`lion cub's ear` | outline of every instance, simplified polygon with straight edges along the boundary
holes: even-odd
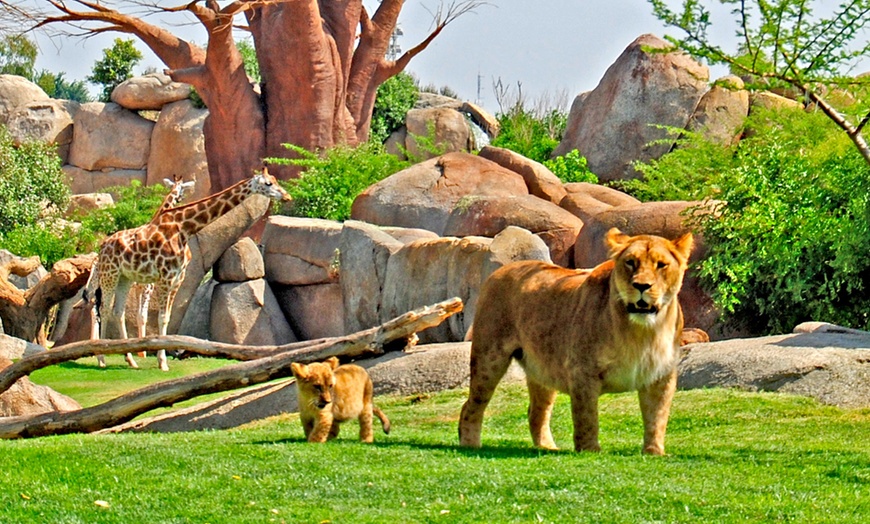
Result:
[[[308,376],[308,369],[306,365],[297,363],[293,362],[295,363],[291,363],[291,370],[293,375],[298,379],[305,380]]]
[[[614,227],[609,230],[606,235],[605,242],[610,252],[610,257],[614,257],[618,253],[627,245],[631,237],[623,233],[617,228]]]
[[[694,244],[693,233],[688,232],[672,242],[675,249],[681,261],[681,264],[685,265],[690,257]]]
[[[339,364],[339,361],[337,357],[330,357],[323,362],[327,364],[333,369],[333,370],[337,368]]]

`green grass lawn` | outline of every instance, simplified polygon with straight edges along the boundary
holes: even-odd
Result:
[[[305,443],[297,415],[281,416],[235,430],[176,434],[78,435],[0,442],[0,523],[242,523],[591,522],[870,522],[870,410],[840,410],[800,397],[715,390],[677,392],[667,438],[668,457],[641,456],[642,428],[635,394],[601,397],[601,453],[545,452],[531,448],[525,414],[528,397],[522,384],[501,386],[487,413],[481,451],[457,447],[457,417],[466,392],[461,390],[413,397],[380,397],[375,399],[393,421],[393,433],[384,436],[376,422],[375,445],[359,444],[356,423],[346,424],[339,439],[321,446]],[[572,441],[568,398],[559,395],[552,427],[558,445],[569,449]],[[121,379],[143,373],[119,368]],[[182,362],[170,362],[179,372]]]

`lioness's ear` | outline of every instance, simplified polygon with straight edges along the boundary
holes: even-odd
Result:
[[[337,368],[339,364],[339,361],[337,357],[331,357],[324,361],[324,362],[330,366],[333,370]]]
[[[291,364],[291,370],[294,376],[298,379],[306,379],[308,375],[307,366],[295,362]]]
[[[677,252],[685,263],[690,257],[694,244],[693,233],[688,232],[672,242]]]
[[[605,243],[609,249],[611,258],[612,257],[624,248],[630,238],[629,236],[623,233],[617,228],[612,228],[606,233]]]

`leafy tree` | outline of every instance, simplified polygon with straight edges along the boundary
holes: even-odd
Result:
[[[574,149],[564,155],[555,157],[551,159],[544,160],[543,164],[555,174],[562,182],[567,183],[583,182],[592,183],[598,183],[599,181],[597,176],[589,170],[586,158],[580,155],[578,149]]]
[[[155,0],[84,2],[62,2],[49,0],[0,0],[0,20],[16,14],[40,28],[72,27],[92,35],[113,31],[135,36],[148,46],[165,64],[172,79],[192,85],[211,110],[204,124],[205,146],[212,189],[222,190],[261,167],[263,157],[285,155],[284,143],[298,144],[309,151],[320,151],[342,144],[355,145],[368,140],[377,87],[405,69],[412,59],[427,48],[452,21],[488,2],[477,0],[446,0],[433,10],[433,29],[424,39],[394,59],[385,56],[405,1],[385,0],[378,2],[317,0],[305,2],[297,1],[249,0],[236,2],[192,1],[169,6]],[[262,80],[262,91],[251,85],[243,65],[242,51],[236,46],[235,37],[239,26],[250,32]],[[197,45],[174,34],[171,27],[192,21],[201,24],[208,34],[206,46]],[[281,179],[299,175],[299,166],[276,166],[274,173]],[[244,17],[246,24],[240,24],[237,17]]]
[[[21,76],[29,79],[33,78],[35,62],[38,53],[36,46],[30,39],[23,35],[15,34],[9,34],[0,39],[0,74],[8,74]]]
[[[92,97],[86,86],[84,81],[79,80],[75,81],[69,81],[64,78],[64,73],[61,72],[54,75],[54,90],[50,97],[57,99],[71,100],[83,103],[92,101]]]
[[[794,88],[845,132],[867,163],[870,164],[870,148],[861,132],[870,119],[870,108],[866,103],[836,104],[830,94],[850,92],[865,100],[870,84],[870,77],[856,78],[846,76],[851,68],[870,53],[870,41],[866,40],[866,29],[870,23],[870,0],[846,0],[832,10],[819,1],[805,0],[719,0],[724,4],[733,5],[735,31],[741,43],[737,53],[730,53],[711,41],[710,32],[713,16],[703,0],[683,0],[680,11],[671,10],[668,0],[650,0],[656,16],[666,24],[681,29],[686,35],[682,38],[666,37],[677,47],[714,64],[726,64],[735,72],[757,78],[749,87],[767,89],[782,87]],[[817,12],[832,11],[829,16],[819,16]]]
[[[370,140],[379,143],[385,142],[390,134],[404,125],[406,116],[409,110],[412,109],[418,98],[419,94],[414,77],[408,73],[402,72],[384,82],[378,89],[373,111],[370,134]]]
[[[103,86],[100,96],[100,100],[106,102],[110,101],[112,92],[119,84],[132,77],[133,67],[142,60],[143,55],[135,46],[134,39],[124,40],[116,38],[112,47],[103,50],[103,58],[95,63],[91,75],[86,78],[92,83]]]
[[[237,48],[240,52],[246,74],[256,83],[260,83],[262,79],[260,71],[259,64],[257,60],[256,51],[252,43],[247,40],[242,40],[236,43]]]

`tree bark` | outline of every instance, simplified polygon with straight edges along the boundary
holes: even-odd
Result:
[[[392,341],[413,339],[417,331],[438,325],[446,318],[462,309],[461,299],[455,298],[409,312],[382,325],[344,337],[337,337],[309,343],[258,349],[262,354],[273,353],[250,361],[226,366],[219,369],[185,378],[161,382],[126,394],[100,405],[75,411],[9,418],[0,424],[0,438],[10,439],[95,431],[126,422],[143,413],[159,407],[166,407],[197,396],[249,386],[291,375],[290,364],[294,362],[309,363],[333,356],[358,357],[382,354]],[[73,355],[119,353],[145,348],[156,349],[173,342],[180,344],[198,340],[187,337],[159,338],[131,340],[126,346],[103,343],[77,343],[74,347],[27,357],[0,372],[0,392],[4,391],[19,378],[38,368],[67,360]],[[226,345],[197,341],[186,350],[211,350],[210,345],[227,352]],[[59,358],[50,354],[63,352],[64,356]]]
[[[23,264],[19,263],[0,268],[0,318],[7,334],[31,342],[45,342],[39,340],[41,329],[48,317],[50,309],[55,305],[74,296],[87,283],[96,255],[88,254],[59,261],[53,266],[51,271],[29,290],[23,291],[8,282],[9,273],[27,274],[31,271],[25,271],[32,261]]]

